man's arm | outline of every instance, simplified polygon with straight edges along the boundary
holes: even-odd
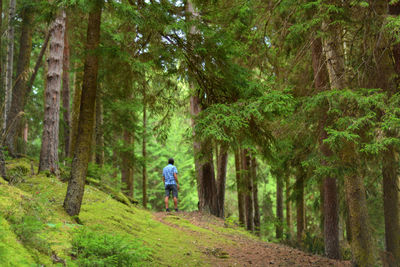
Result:
[[[177,189],[179,190],[179,183],[178,182],[177,173],[174,173],[174,177],[177,185]]]
[[[163,179],[164,187],[165,185],[165,179],[164,174],[162,178]]]

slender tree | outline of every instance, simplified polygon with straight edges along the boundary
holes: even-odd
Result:
[[[9,10],[7,34],[7,52],[6,67],[6,71],[4,79],[5,102],[3,116],[4,116],[3,121],[3,130],[5,131],[6,127],[8,127],[7,123],[7,119],[9,111],[11,106],[12,98],[13,71],[14,55],[14,20],[15,16],[16,0],[10,0],[9,5]]]
[[[69,31],[68,16],[68,12],[67,12],[65,24],[64,44],[63,63],[62,87],[62,97],[63,111],[64,129],[63,133],[64,141],[64,154],[66,158],[69,154],[70,140],[70,129],[71,125],[70,120],[70,79],[69,77],[70,73],[69,68],[70,70],[70,55],[68,31]]]
[[[101,17],[103,1],[97,0],[92,2],[92,6],[89,15],[87,34],[87,41],[86,45],[87,53],[85,59],[84,72],[80,110],[78,129],[79,134],[77,137],[71,171],[71,177],[68,184],[67,193],[64,202],[64,207],[67,213],[72,216],[79,214],[84,192],[85,181],[88,165],[90,159],[91,141],[93,130],[93,124],[95,109],[95,103],[97,86],[98,66],[98,54],[95,52],[99,45],[100,37],[100,31]]]
[[[252,156],[251,161],[251,172],[253,183],[253,194],[254,214],[254,224],[255,232],[259,237],[260,235],[260,220],[261,222],[260,215],[260,211],[258,197],[258,187],[257,168],[257,160],[255,156]]]
[[[227,172],[228,154],[228,147],[224,144],[223,143],[220,147],[220,151],[217,155],[217,190],[218,202],[218,206],[219,212],[218,210],[219,217],[225,218],[225,211],[224,207],[225,201],[225,194],[226,176]]]
[[[242,166],[241,162],[240,149],[235,149],[235,159],[236,181],[238,198],[238,205],[239,221],[240,225],[244,225],[245,223],[245,211],[244,196],[243,189],[242,174],[242,170],[241,166]]]
[[[242,165],[244,176],[245,190],[244,195],[245,195],[246,217],[246,224],[247,230],[252,231],[254,231],[254,222],[253,201],[252,189],[253,185],[252,176],[250,172],[250,167],[251,161],[249,152],[247,149],[243,149],[241,153],[242,153]]]
[[[46,170],[48,170],[52,173],[58,173],[58,145],[59,141],[58,137],[59,131],[59,120],[60,100],[62,73],[64,44],[65,22],[65,11],[62,10],[53,23],[50,30],[50,49],[48,61],[48,70],[46,78],[47,82],[45,92],[45,106],[43,127],[42,142],[39,165],[39,172]]]
[[[143,159],[142,176],[142,203],[144,208],[147,208],[147,146],[147,106],[146,99],[147,101],[146,94],[146,87],[144,83],[143,90],[143,94],[142,92],[143,98],[143,126],[142,147],[142,155]]]

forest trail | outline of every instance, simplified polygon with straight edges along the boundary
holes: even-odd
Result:
[[[284,245],[264,242],[255,237],[248,235],[240,234],[236,231],[221,231],[221,229],[229,229],[224,220],[197,212],[156,212],[154,215],[155,219],[186,234],[193,236],[193,243],[201,239],[207,238],[207,235],[192,228],[188,225],[183,225],[178,222],[182,220],[188,221],[193,225],[211,232],[220,237],[221,242],[207,246],[198,245],[199,252],[203,253],[211,266],[300,266],[339,266],[337,267],[351,266],[350,262],[333,260],[317,255],[313,255]]]

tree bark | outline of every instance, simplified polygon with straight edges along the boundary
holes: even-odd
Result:
[[[83,78],[83,76],[81,80],[82,72],[77,72],[79,73],[75,73],[76,78],[75,79],[74,87],[74,91],[72,107],[72,114],[70,138],[70,142],[69,153],[68,157],[72,158],[74,154],[78,132],[79,117],[80,111],[81,100],[82,92],[81,83]]]
[[[375,261],[374,258],[374,254],[372,245],[372,241],[366,202],[365,191],[362,178],[357,174],[345,176],[345,185],[346,197],[348,202],[350,214],[350,227],[352,238],[351,246],[353,255],[353,265],[358,266],[374,266]]]
[[[210,140],[196,140],[196,134],[194,130],[195,126],[195,117],[201,112],[201,105],[199,96],[193,95],[190,100],[190,106],[192,118],[192,124],[194,139],[194,148],[195,166],[197,181],[199,204],[199,210],[217,216],[219,216],[217,193],[217,188],[215,176],[212,147]],[[186,8],[189,20],[198,15],[194,10],[194,7],[191,1],[187,1]],[[193,25],[190,29],[188,39],[192,39],[194,34],[196,34],[196,29]],[[193,81],[190,81],[190,87],[196,91]]]
[[[252,179],[250,171],[250,157],[249,152],[247,149],[243,149],[242,152],[242,167],[244,174],[245,190],[244,194],[245,194],[246,219],[246,222],[247,230],[252,231],[254,231],[254,223],[253,206],[252,185],[253,187]]]
[[[281,239],[283,235],[283,184],[282,177],[279,177],[277,174],[276,179],[277,186],[276,197],[276,214],[277,218],[276,229],[276,237],[277,239]]]
[[[100,85],[96,97],[96,123],[95,130],[96,138],[95,161],[99,166],[103,166],[104,164],[104,143],[103,122],[103,104],[101,94],[102,88]]]
[[[61,11],[53,23],[50,32],[51,35],[50,40],[50,52],[48,60],[48,70],[46,79],[47,81],[45,93],[45,107],[43,127],[42,142],[39,165],[39,172],[46,170],[50,170],[51,173],[58,174],[58,145],[59,141],[58,137],[59,131],[59,118],[61,82],[63,57],[64,43],[65,21],[65,11]]]
[[[399,197],[399,192],[400,188],[398,174],[398,155],[393,146],[390,146],[387,151],[383,152],[382,166],[383,186],[383,202],[384,206],[385,228],[385,237],[386,251],[391,255],[387,262],[391,262],[390,266],[399,266],[400,262],[400,221],[399,206],[400,202]]]
[[[122,159],[121,174],[121,181],[123,186],[123,192],[128,196],[132,198],[133,198],[134,193],[133,178],[133,168],[132,164],[133,150],[132,148],[133,144],[133,137],[128,130],[124,130],[124,143],[125,149],[121,154]]]
[[[8,115],[11,106],[12,98],[12,91],[13,65],[14,59],[13,61],[14,55],[14,23],[16,4],[16,0],[10,0],[9,5],[9,19],[7,33],[7,48],[6,71],[4,79],[5,101],[3,116],[4,116],[3,121],[3,131],[5,132],[6,128],[8,127],[7,123],[7,119]]]
[[[296,213],[297,224],[297,240],[298,244],[302,244],[302,241],[304,229],[304,184],[305,172],[302,167],[299,167],[299,171],[297,177],[295,185],[296,204],[296,208],[297,214]]]
[[[21,126],[18,114],[24,110],[24,103],[26,102],[27,94],[27,86],[29,68],[32,46],[33,23],[34,15],[33,11],[29,8],[24,8],[22,11],[22,19],[19,54],[18,56],[16,78],[15,84],[12,90],[12,95],[11,104],[7,118],[8,134],[6,138],[6,144],[11,155],[16,156],[15,155],[23,152],[17,150],[22,146],[16,146],[19,132],[18,129],[23,127],[17,127]],[[8,127],[13,123],[14,127]]]
[[[143,207],[147,209],[147,157],[147,151],[146,147],[147,143],[147,121],[146,94],[146,89],[144,85],[143,87],[143,126],[142,147],[143,166],[142,171],[142,199]]]
[[[218,209],[218,217],[224,218],[225,214],[224,212],[225,194],[226,176],[227,172],[228,154],[228,150],[226,146],[225,145],[221,145],[220,150],[217,157],[217,187]]]
[[[70,129],[71,125],[70,118],[70,81],[69,77],[70,71],[69,73],[70,65],[70,53],[68,37],[68,29],[69,31],[68,22],[68,16],[67,14],[65,23],[64,46],[63,66],[62,85],[63,83],[62,92],[63,113],[64,125],[64,132],[63,130],[64,136],[64,155],[66,158],[70,154],[69,150],[70,146]]]
[[[336,179],[332,177],[323,177],[323,188],[322,192],[324,193],[323,200],[324,234],[325,253],[327,257],[334,259],[339,259],[340,255],[339,253],[340,249],[339,244],[339,222],[338,205],[337,192]],[[313,40],[312,49],[312,62],[314,74],[314,81],[317,92],[321,92],[328,89],[328,75],[325,62],[325,58],[322,49],[322,43],[320,38]],[[329,165],[325,158],[331,157],[333,153],[324,141],[327,137],[327,133],[325,129],[327,125],[327,108],[323,106],[322,116],[319,122],[319,145],[320,153],[323,157],[322,162],[323,167]],[[335,81],[338,82],[336,86],[343,86],[342,82]],[[332,49],[334,48],[326,47],[326,49]],[[332,70],[335,66],[330,66]],[[343,87],[336,87],[339,89]],[[338,78],[337,80],[343,80]]]
[[[72,216],[79,214],[84,192],[85,181],[88,165],[90,158],[91,146],[90,148],[93,129],[93,122],[95,110],[95,103],[97,86],[98,66],[98,54],[93,52],[99,47],[100,35],[100,31],[102,4],[103,1],[97,0],[94,4],[93,8],[89,13],[89,18],[87,34],[87,45],[86,43],[87,53],[85,59],[83,85],[82,90],[81,105],[78,129],[79,134],[76,141],[76,147],[72,164],[71,175],[68,185],[66,197],[64,201],[64,207],[67,213]]]
[[[241,158],[240,154],[239,149],[235,149],[235,162],[236,176],[236,180],[238,199],[238,204],[239,222],[242,227],[245,223],[245,208],[244,199],[243,186],[242,177]]]
[[[292,227],[291,210],[290,191],[290,177],[291,176],[287,175],[285,181],[285,195],[286,213],[286,223],[288,231],[288,238],[290,239],[292,235]]]
[[[350,219],[350,225],[352,240],[351,245],[353,257],[353,263],[358,266],[372,266],[374,263],[374,251],[370,234],[368,213],[365,196],[365,191],[362,177],[354,173],[345,175],[345,190],[347,195],[347,199],[349,207]],[[322,30],[327,32],[323,41],[323,51],[325,56],[330,84],[331,89],[344,89],[346,84],[345,79],[344,58],[341,47],[342,43],[340,37],[342,34],[338,24],[330,24],[323,22]],[[344,143],[342,149],[339,153],[343,165],[348,166],[353,166],[357,161],[357,157],[355,153],[355,145],[350,143]],[[327,229],[325,229],[325,234],[327,233]],[[326,218],[329,215],[325,214]]]
[[[253,183],[253,193],[254,213],[254,224],[255,232],[259,237],[260,235],[260,214],[258,196],[258,188],[257,169],[257,161],[255,156],[254,155],[251,159],[251,172]]]

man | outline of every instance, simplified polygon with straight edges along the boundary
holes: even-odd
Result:
[[[174,164],[174,160],[175,159],[171,158],[168,160],[168,164],[163,170],[163,180],[165,188],[165,202],[166,212],[169,212],[169,200],[170,192],[172,191],[174,203],[175,211],[178,211],[177,204],[179,185],[177,175],[178,172],[176,167],[172,164]]]

